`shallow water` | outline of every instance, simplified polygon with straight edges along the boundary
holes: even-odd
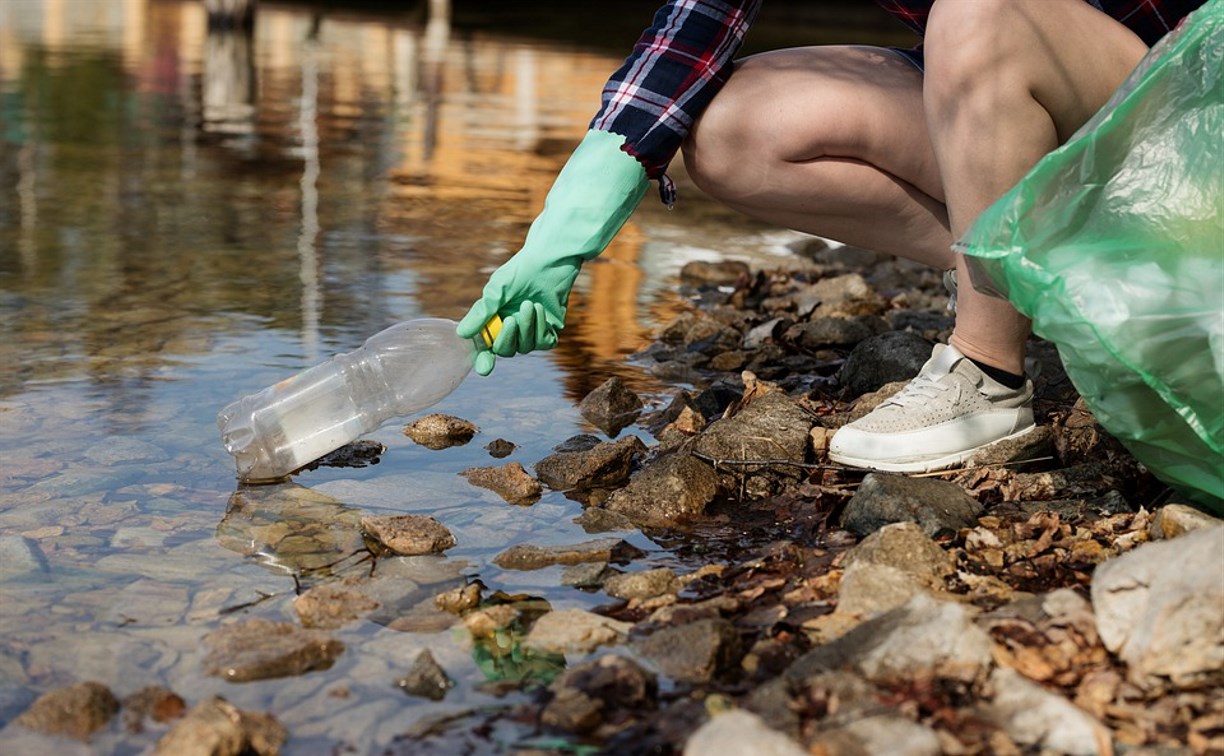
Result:
[[[404,585],[403,605],[428,601],[439,589],[479,577],[488,589],[539,596],[555,608],[596,606],[601,597],[559,587],[559,571],[501,572],[489,558],[513,543],[572,543],[592,538],[572,521],[581,505],[550,492],[532,507],[513,507],[456,474],[470,467],[518,460],[528,468],[567,436],[592,430],[578,416],[575,401],[616,373],[653,402],[663,401],[663,387],[625,361],[678,309],[673,277],[684,260],[725,255],[778,259],[792,235],[740,221],[687,188],[679,210],[668,212],[649,200],[610,250],[580,278],[561,349],[502,362],[488,380],[472,376],[433,410],[469,419],[482,430],[469,445],[433,452],[405,438],[396,422],[371,436],[389,448],[375,467],[312,470],[279,487],[238,488],[213,420],[222,405],[335,354],[399,319],[461,316],[491,270],[516,248],[562,161],[596,108],[599,88],[630,43],[592,45],[548,40],[493,10],[443,17],[425,8],[312,13],[305,6],[263,4],[252,36],[209,31],[199,4],[164,0],[3,0],[0,4],[0,594],[0,727],[43,691],[82,680],[101,681],[122,697],[150,684],[165,684],[192,703],[217,692],[241,708],[272,712],[290,730],[289,753],[385,747],[417,718],[453,709],[506,703],[474,686],[503,673],[463,632],[420,622],[359,622],[334,632],[348,647],[332,668],[291,678],[237,684],[204,674],[202,637],[243,616],[293,621],[294,593],[319,581],[368,572],[370,564],[351,561],[351,531],[336,526],[362,514],[430,513],[459,540],[444,558],[384,560],[378,568]],[[392,684],[426,646],[459,685],[441,704],[408,698]],[[94,737],[93,750],[127,752],[150,745],[158,733],[129,737],[116,726]],[[575,11],[541,32],[557,40],[591,25]],[[512,457],[497,462],[482,447],[500,437],[519,445]],[[54,748],[9,726],[4,735],[31,752]],[[669,555],[639,533],[622,534],[661,562]],[[828,28],[783,23],[776,26],[819,39]]]

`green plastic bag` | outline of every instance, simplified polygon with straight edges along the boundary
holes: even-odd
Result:
[[[1057,346],[1066,371],[1101,425],[1124,444],[1153,474],[1196,503],[1224,513],[1224,0],[1211,0],[1158,43],[1101,111],[978,218],[955,248],[970,256],[971,277],[977,288],[1004,296],[1033,322],[1034,332]]]

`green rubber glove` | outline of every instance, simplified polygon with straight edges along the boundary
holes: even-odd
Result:
[[[480,350],[475,361],[475,371],[486,376],[494,369],[495,355],[506,357],[557,346],[559,329],[563,328],[569,294],[582,264],[600,255],[643,198],[650,182],[638,161],[620,149],[625,140],[620,135],[594,130],[588,132],[562,169],[545,199],[544,209],[531,225],[522,248],[490,276],[482,295],[456,327],[459,337],[472,339],[489,319],[498,314],[503,319],[502,330],[489,350]]]

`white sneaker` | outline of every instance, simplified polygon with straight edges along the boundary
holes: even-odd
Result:
[[[1021,389],[1011,389],[990,378],[951,345],[938,344],[919,374],[906,387],[865,416],[839,429],[830,442],[829,457],[832,462],[852,467],[894,472],[927,472],[955,466],[990,444],[1022,435],[1034,427],[1032,404],[1033,387],[1029,379]]]

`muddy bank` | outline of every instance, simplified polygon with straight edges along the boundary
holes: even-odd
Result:
[[[558,441],[551,455],[462,471],[467,481],[519,507],[533,506],[543,490],[559,491],[579,506],[588,539],[566,544],[517,544],[492,558],[498,569],[527,575],[555,569],[562,584],[597,599],[591,609],[555,608],[531,594],[493,590],[463,571],[425,575],[411,559],[447,550],[456,542],[443,523],[426,516],[370,517],[311,501],[323,512],[298,531],[267,502],[234,507],[220,534],[240,545],[258,528],[264,552],[312,566],[287,622],[238,618],[206,637],[208,674],[227,680],[274,680],[328,667],[347,651],[335,633],[363,622],[424,631],[461,630],[470,637],[498,706],[455,706],[404,728],[387,753],[496,753],[506,732],[530,733],[510,740],[541,753],[830,753],[1111,753],[1146,747],[1165,753],[1206,753],[1224,748],[1224,523],[1183,505],[1100,428],[1075,395],[1049,345],[1032,344],[1038,430],[946,473],[909,477],[845,470],[827,461],[827,440],[839,426],[868,411],[911,377],[953,325],[938,276],[858,250],[829,250],[816,243],[795,250],[798,263],[785,271],[757,271],[738,263],[690,265],[681,277],[692,310],[668,325],[633,362],[675,385],[665,396],[636,396],[615,378],[586,397],[579,408],[593,432]],[[167,753],[277,753],[295,738],[268,712],[243,712],[222,698],[195,699],[188,691],[153,691],[123,700],[96,683],[52,691],[32,704],[14,726],[84,742],[101,729],[126,725],[156,734],[156,751]],[[405,659],[396,694],[444,704],[456,694],[446,666],[426,650]],[[416,420],[405,433],[438,453],[476,438],[479,430],[459,418],[438,416]],[[642,531],[668,555],[656,561],[625,538]]]

